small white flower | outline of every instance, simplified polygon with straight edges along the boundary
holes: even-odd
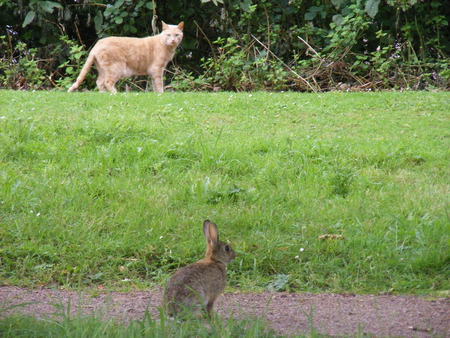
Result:
[[[304,250],[304,248],[300,248],[300,252],[303,252]]]
[[[38,217],[41,215],[39,211],[36,215]]]
[[[142,147],[137,147],[137,152],[141,152],[142,151]]]
[[[159,239],[161,240],[163,237],[164,236],[160,236]]]

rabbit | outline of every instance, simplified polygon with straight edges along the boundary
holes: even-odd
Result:
[[[214,303],[226,286],[226,265],[234,260],[236,255],[232,248],[226,243],[219,241],[217,226],[208,220],[205,220],[203,224],[203,232],[206,239],[207,246],[205,258],[177,270],[169,280],[166,287],[163,299],[163,308],[170,317],[177,317],[188,311],[193,311],[193,313],[201,314],[200,310],[205,310],[208,317],[211,317],[213,307]]]

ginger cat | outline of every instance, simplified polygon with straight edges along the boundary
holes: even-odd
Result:
[[[172,60],[176,49],[183,37],[183,22],[177,25],[168,25],[162,22],[162,32],[154,36],[142,38],[120,37],[109,37],[99,40],[92,49],[75,83],[69,88],[68,92],[72,92],[79,87],[94,62],[98,71],[98,77],[96,82],[98,89],[102,92],[106,89],[112,93],[116,92],[115,84],[122,78],[129,77],[136,75],[150,75],[152,79],[153,90],[156,92],[164,92],[163,77],[164,71],[168,63]]]

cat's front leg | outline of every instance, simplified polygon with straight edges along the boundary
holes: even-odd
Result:
[[[164,90],[163,78],[164,68],[160,69],[153,69],[151,70],[150,75],[152,79],[152,83],[153,91],[155,92],[162,93]]]

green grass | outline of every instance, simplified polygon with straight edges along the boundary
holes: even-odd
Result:
[[[324,292],[364,292],[431,293],[449,290],[450,270],[449,168],[450,158],[450,93],[440,92],[302,94],[298,93],[206,93],[124,94],[0,91],[0,283],[24,286],[44,284],[73,288],[103,285],[124,290],[134,287],[142,288],[162,283],[176,268],[202,258],[205,246],[201,225],[205,218],[217,223],[222,238],[231,242],[239,256],[229,267],[229,286],[246,290],[276,290]],[[318,239],[325,234],[342,235],[334,239]]]
[[[130,321],[126,323],[109,318],[100,313],[96,313],[91,315],[71,314],[68,308],[61,307],[59,304],[55,304],[55,315],[45,318],[17,315],[0,318],[0,333],[2,337],[36,337],[55,338],[66,337],[119,337],[212,337],[277,337],[277,334],[259,319],[255,318],[246,318],[238,320],[231,318],[222,321],[218,316],[206,321],[194,318],[184,321],[174,321],[170,319],[165,319],[162,314],[160,319],[154,321],[147,310],[143,319]],[[310,329],[313,335],[307,335],[319,337],[314,328]]]

